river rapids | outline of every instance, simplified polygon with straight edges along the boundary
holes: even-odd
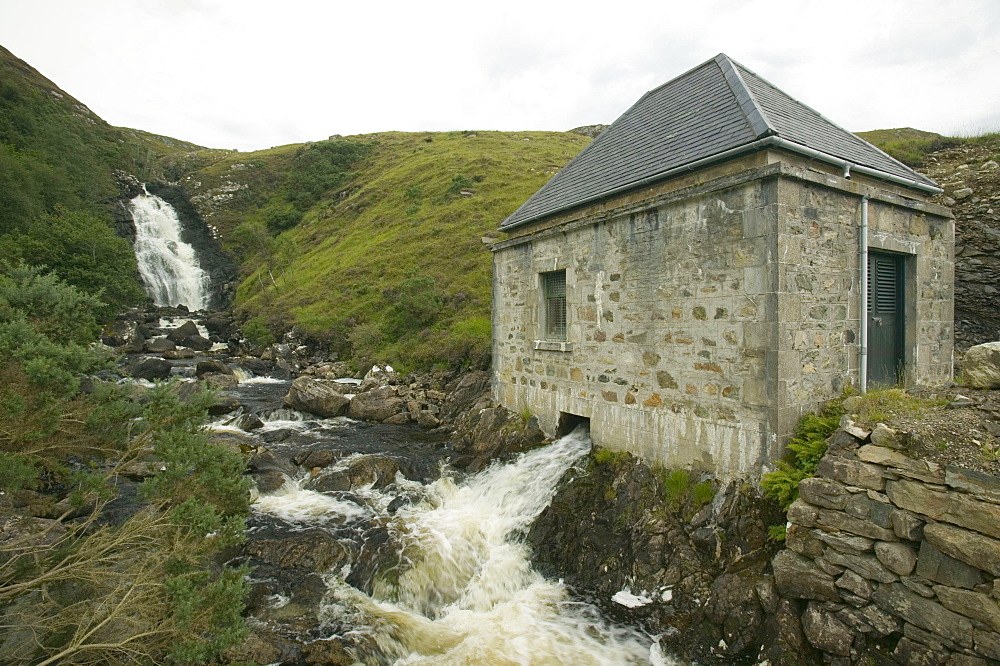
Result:
[[[548,446],[527,453],[508,464],[498,464],[460,481],[447,473],[426,485],[398,477],[385,491],[364,489],[361,503],[303,489],[300,480],[290,479],[278,491],[258,498],[254,510],[294,526],[327,528],[341,533],[353,523],[375,523],[386,527],[396,548],[371,569],[378,572],[361,586],[347,584],[349,571],[328,571],[320,618],[332,628],[327,637],[348,638],[359,661],[366,664],[567,664],[668,664],[655,641],[637,631],[608,624],[590,604],[572,600],[562,582],[546,579],[533,568],[523,537],[533,521],[551,500],[560,478],[584,457],[591,447],[585,432],[577,431]],[[412,501],[392,511],[400,492]]]

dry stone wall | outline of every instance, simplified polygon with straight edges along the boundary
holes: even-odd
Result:
[[[1000,661],[1000,478],[957,467],[913,459],[900,450],[899,439],[884,425],[869,434],[846,421],[835,435],[815,477],[801,481],[798,499],[789,507],[786,546],[773,560],[775,585],[783,596],[806,601],[801,625],[807,639],[833,663],[852,663],[863,654],[883,653],[899,664],[979,664]]]

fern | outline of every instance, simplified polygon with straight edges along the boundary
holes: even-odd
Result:
[[[840,412],[839,405],[834,405],[826,410],[822,416],[809,414],[802,418],[794,435],[788,445],[789,459],[779,461],[777,470],[763,475],[761,485],[764,494],[780,503],[785,511],[798,496],[798,485],[801,480],[813,476],[827,449],[826,439],[835,431],[839,424]]]

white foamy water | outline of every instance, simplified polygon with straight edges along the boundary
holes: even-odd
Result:
[[[248,372],[240,368],[234,369],[235,370],[239,383],[252,384],[276,384],[287,383],[289,381],[265,376],[249,376]],[[239,378],[244,375],[248,375],[246,379]]]
[[[174,306],[182,304],[192,310],[201,310],[208,306],[209,276],[199,266],[193,247],[180,239],[181,225],[174,209],[165,201],[156,196],[146,193],[133,198],[130,204],[136,231],[135,250],[139,271],[147,293],[158,306]]]
[[[258,497],[253,506],[255,511],[273,516],[290,523],[312,525],[333,522],[341,523],[348,520],[356,519],[368,514],[368,510],[353,502],[343,501],[327,495],[302,488],[300,480],[288,479],[281,488],[273,493]]]
[[[546,579],[533,569],[523,537],[533,521],[550,502],[560,477],[589,451],[590,441],[576,432],[547,447],[527,453],[511,464],[494,466],[458,485],[445,477],[428,486],[422,503],[400,509],[389,524],[403,547],[396,577],[373,581],[372,597],[344,583],[337,571],[328,576],[330,602],[323,610],[329,620],[349,621],[357,629],[351,633],[379,655],[378,661],[400,664],[551,664],[556,665],[671,664],[647,636],[605,623],[591,605],[571,601],[563,583]]]

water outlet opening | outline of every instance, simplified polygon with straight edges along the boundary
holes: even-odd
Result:
[[[560,412],[556,435],[556,439],[566,436],[575,430],[578,426],[583,425],[589,435],[590,430],[590,418],[570,413]]]

